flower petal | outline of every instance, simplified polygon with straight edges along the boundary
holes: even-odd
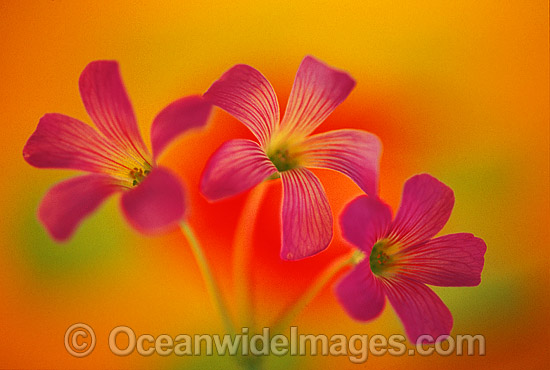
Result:
[[[289,99],[281,126],[290,130],[307,135],[317,128],[338,105],[344,101],[355,86],[355,82],[348,73],[332,68],[310,56],[306,56],[299,67]]]
[[[304,154],[306,158],[306,167],[314,167],[332,169],[340,172],[348,176],[366,193],[370,195],[376,196],[378,192],[379,166],[382,147],[381,143],[377,136],[361,130],[343,129],[315,135],[308,138],[304,144],[307,148]]]
[[[204,95],[204,97],[215,105],[221,108],[239,120],[249,128],[259,141],[262,146],[267,142],[279,121],[279,106],[277,97],[271,85],[265,77],[257,70],[247,65],[236,65],[223,74],[221,78],[214,82]]]
[[[132,107],[121,78],[118,63],[114,61],[94,61],[87,65],[80,77],[79,82],[80,92],[85,108],[95,124],[104,135],[133,156],[146,160],[149,158],[149,154],[140,134]]]
[[[452,190],[447,186],[433,177],[427,174],[420,174],[412,177],[405,183],[401,203],[391,228],[390,238],[405,245],[411,245],[428,240],[437,234],[443,227],[449,219],[454,203],[454,195]]]
[[[332,226],[333,222],[331,210],[323,188],[318,179],[313,173],[304,168],[298,168],[280,173],[283,184],[282,225],[282,240],[281,259],[286,260],[296,260],[311,256],[327,248],[332,238]]]
[[[256,142],[250,140],[240,139],[236,139],[225,142],[212,156],[207,163],[201,178],[200,188],[203,195],[210,201],[214,201],[238,194],[253,187],[278,171]]]
[[[59,183],[54,186],[47,192],[40,205],[38,211],[38,217],[52,237],[58,241],[64,241],[70,238],[83,219],[90,214],[111,194],[122,189],[111,176],[100,174],[91,174],[73,178]]]
[[[356,198],[345,207],[340,216],[340,224],[344,238],[351,243],[369,255],[374,244],[385,236],[390,225],[392,216],[390,207],[375,197],[361,196]]]
[[[389,300],[404,326],[408,339],[415,344],[420,339],[422,339],[422,343],[432,343],[439,339],[438,341],[444,340],[450,333],[453,323],[453,318],[448,308],[432,290],[423,284],[404,278],[394,278],[390,280],[384,280],[384,289]],[[426,338],[418,338],[423,335],[429,335],[432,339]]]
[[[398,273],[408,276],[411,279],[430,285],[445,286],[475,286],[479,285],[484,264],[484,255],[486,251],[486,245],[483,240],[467,233],[460,233],[442,236],[421,244],[412,246],[400,252],[406,258]]]
[[[41,168],[60,168],[75,169],[93,172],[125,173],[138,164],[127,157],[125,153],[121,151],[91,127],[73,118],[60,114],[45,114],[40,120],[36,129],[27,142],[23,150],[23,157],[31,165]]]
[[[161,231],[169,227],[174,225],[184,217],[185,209],[185,198],[182,185],[178,178],[168,170],[163,168],[154,168],[148,176],[137,186],[133,189],[124,193],[121,198],[121,203],[122,209],[127,219],[131,225],[139,231],[145,233],[151,233]]]
[[[363,321],[371,320],[380,315],[385,305],[385,295],[381,282],[372,274],[368,259],[358,264],[354,269],[340,280],[335,287],[336,296],[347,312],[353,319]]]
[[[153,121],[151,129],[151,140],[154,159],[158,158],[167,145],[178,136],[191,129],[201,127],[207,123],[211,110],[211,104],[199,96],[188,96],[175,101],[162,110]]]

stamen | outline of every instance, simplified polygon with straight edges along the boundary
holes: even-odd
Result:
[[[141,168],[134,167],[132,170],[130,170],[129,176],[132,181],[132,186],[136,186],[141,183],[150,172],[150,170],[144,170]]]

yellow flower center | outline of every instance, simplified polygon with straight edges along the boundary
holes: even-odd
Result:
[[[132,186],[136,186],[141,183],[150,172],[150,170],[144,170],[141,168],[134,167],[131,171],[130,169],[129,177],[132,182]]]

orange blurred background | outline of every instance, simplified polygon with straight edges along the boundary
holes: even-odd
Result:
[[[549,167],[548,2],[459,1],[359,2],[201,1],[181,2],[67,1],[0,2],[1,50],[0,116],[3,130],[0,140],[4,155],[4,175],[0,177],[2,223],[0,227],[0,368],[116,368],[149,369],[234,367],[233,358],[211,357],[114,356],[107,347],[108,332],[118,325],[128,325],[139,335],[223,333],[223,327],[207,295],[192,255],[179,229],[153,238],[139,235],[124,222],[115,196],[83,223],[69,244],[56,245],[36,220],[36,207],[49,186],[78,172],[34,169],[23,160],[21,150],[43,114],[56,111],[91,123],[78,96],[78,77],[88,62],[99,59],[117,59],[146,142],[153,117],[169,102],[186,95],[203,93],[215,79],[234,64],[246,63],[260,70],[274,85],[283,111],[301,58],[309,54],[348,72],[357,80],[357,88],[317,131],[356,127],[378,134],[384,145],[381,172],[381,196],[396,210],[406,178],[427,171],[453,188],[457,200],[453,214],[443,233],[471,232],[484,239],[488,246],[481,286],[473,288],[435,288],[455,317],[453,334],[484,334],[487,345],[486,356],[368,357],[367,366],[419,369],[470,367],[492,369],[541,368],[548,365],[550,302],[548,294],[550,245]],[[174,169],[186,184],[191,206],[188,222],[194,227],[230,305],[235,309],[231,262],[233,237],[247,194],[210,205],[198,192],[199,177],[207,159],[220,144],[233,137],[253,138],[243,125],[222,111],[216,109],[206,130],[185,135],[164,154],[159,163]],[[266,198],[258,209],[251,280],[258,327],[269,325],[282,310],[297,299],[326,265],[351,248],[342,239],[337,223],[333,244],[318,256],[297,263],[279,260],[280,231],[279,214],[281,187],[278,181],[268,186]],[[389,305],[379,319],[366,324],[355,322],[340,308],[329,286],[292,322],[305,334],[403,334],[402,326]],[[98,343],[92,355],[81,359],[71,357],[62,345],[65,330],[75,322],[85,322],[94,328]],[[336,220],[344,205],[361,192],[347,177],[328,171],[314,171],[323,181]],[[353,368],[346,357],[267,358],[265,368]]]

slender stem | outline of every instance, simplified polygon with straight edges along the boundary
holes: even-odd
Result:
[[[238,312],[243,326],[254,326],[253,303],[253,298],[251,293],[250,270],[252,251],[253,251],[252,244],[258,210],[264,197],[268,184],[264,182],[255,187],[249,195],[239,218],[233,243],[233,270],[235,299],[238,305]]]
[[[188,241],[196,260],[203,278],[205,282],[207,290],[222,319],[225,329],[229,334],[234,335],[236,332],[232,321],[229,315],[229,312],[217,285],[208,264],[203,251],[192,229],[188,223],[182,222],[180,225],[182,231]]]
[[[354,264],[357,260],[357,255],[354,253],[350,255],[345,255],[334,261],[320,274],[309,289],[300,297],[296,303],[284,312],[272,327],[275,334],[281,333],[290,323],[316,296],[322,289],[340,270],[346,266]]]

